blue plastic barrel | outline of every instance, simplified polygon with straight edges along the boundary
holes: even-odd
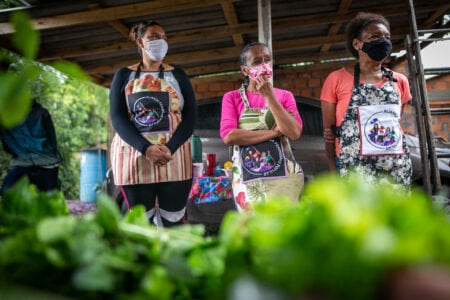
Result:
[[[106,150],[100,149],[90,149],[81,151],[80,176],[80,200],[84,202],[95,202],[97,198],[97,194],[96,190],[101,187],[106,177],[107,164],[106,157]]]

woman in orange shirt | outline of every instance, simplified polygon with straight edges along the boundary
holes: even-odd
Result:
[[[347,30],[347,45],[350,51],[357,61],[353,69],[342,68],[331,73],[326,79],[322,88],[321,97],[325,141],[328,163],[331,171],[338,171],[343,177],[353,170],[371,180],[388,174],[395,182],[408,186],[411,184],[412,166],[408,149],[399,122],[403,105],[411,99],[408,80],[404,75],[385,68],[382,64],[389,57],[392,47],[390,40],[390,24],[382,15],[361,12],[348,23]]]

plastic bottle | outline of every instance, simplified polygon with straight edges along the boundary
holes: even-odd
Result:
[[[193,135],[191,139],[191,148],[193,163],[201,163],[202,161],[202,143],[200,137],[196,136],[198,135]]]

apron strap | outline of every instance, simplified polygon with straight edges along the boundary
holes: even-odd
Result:
[[[240,92],[241,97],[244,103],[246,109],[249,109],[250,107],[248,99],[246,95],[245,85],[243,84],[242,84],[239,90]],[[269,108],[268,107],[267,103],[266,102],[265,109]]]
[[[164,79],[164,68],[162,62],[159,67],[159,73],[158,77],[161,79]]]
[[[354,87],[359,87],[360,70],[359,63],[356,63],[354,67]],[[393,77],[393,72],[392,70],[388,70],[383,66],[381,66],[383,77],[385,77],[389,79],[389,81],[396,82],[398,80]]]
[[[356,63],[354,67],[354,87],[357,88],[359,87],[360,72],[360,68],[359,63]]]
[[[141,70],[142,62],[140,62],[135,73],[134,79],[137,80],[135,79],[139,79]]]
[[[241,85],[240,89],[239,89],[241,97],[244,103],[246,109],[249,109],[249,104],[247,96],[246,97],[245,86],[243,85]]]
[[[142,64],[142,60],[139,64],[135,73],[134,79],[139,79],[141,71]],[[162,62],[159,67],[159,72],[158,76],[160,79],[164,79],[164,68]]]
[[[388,70],[382,66],[381,68],[383,73],[383,77],[385,77],[389,79],[389,80],[393,82],[397,82],[398,80],[393,77],[393,72],[392,70]]]

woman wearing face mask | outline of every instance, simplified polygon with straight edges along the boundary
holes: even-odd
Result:
[[[370,180],[376,179],[386,175],[389,179],[408,187],[411,181],[412,167],[408,149],[399,123],[403,104],[411,100],[409,84],[405,76],[387,69],[381,65],[389,57],[392,47],[390,40],[390,24],[382,15],[361,12],[347,24],[347,46],[357,61],[352,69],[342,68],[331,73],[324,82],[321,93],[324,134],[328,163],[331,171],[338,171],[343,177],[353,170]]]
[[[111,161],[115,184],[120,187],[128,208],[140,204],[145,206],[149,219],[156,215],[155,220],[163,221],[157,225],[171,226],[183,223],[185,207],[192,181],[192,162],[189,139],[193,131],[196,118],[196,113],[194,93],[187,75],[180,69],[163,62],[168,46],[164,29],[156,21],[138,23],[130,30],[130,37],[137,45],[142,60],[133,65],[119,69],[114,76],[110,91],[110,112],[112,125],[116,132],[111,145]],[[159,205],[154,205],[157,198]]]
[[[295,100],[291,92],[273,87],[270,81],[272,74],[272,55],[267,45],[260,43],[251,43],[244,47],[240,55],[241,71],[245,78],[244,83],[240,89],[227,92],[223,97],[220,130],[221,139],[228,145],[233,145],[233,190],[236,206],[239,211],[251,209],[252,203],[268,200],[275,196],[286,196],[294,201],[298,201],[303,187],[303,173],[301,168],[294,158],[290,145],[289,140],[296,140],[300,137],[302,130],[302,121],[298,112]]]

